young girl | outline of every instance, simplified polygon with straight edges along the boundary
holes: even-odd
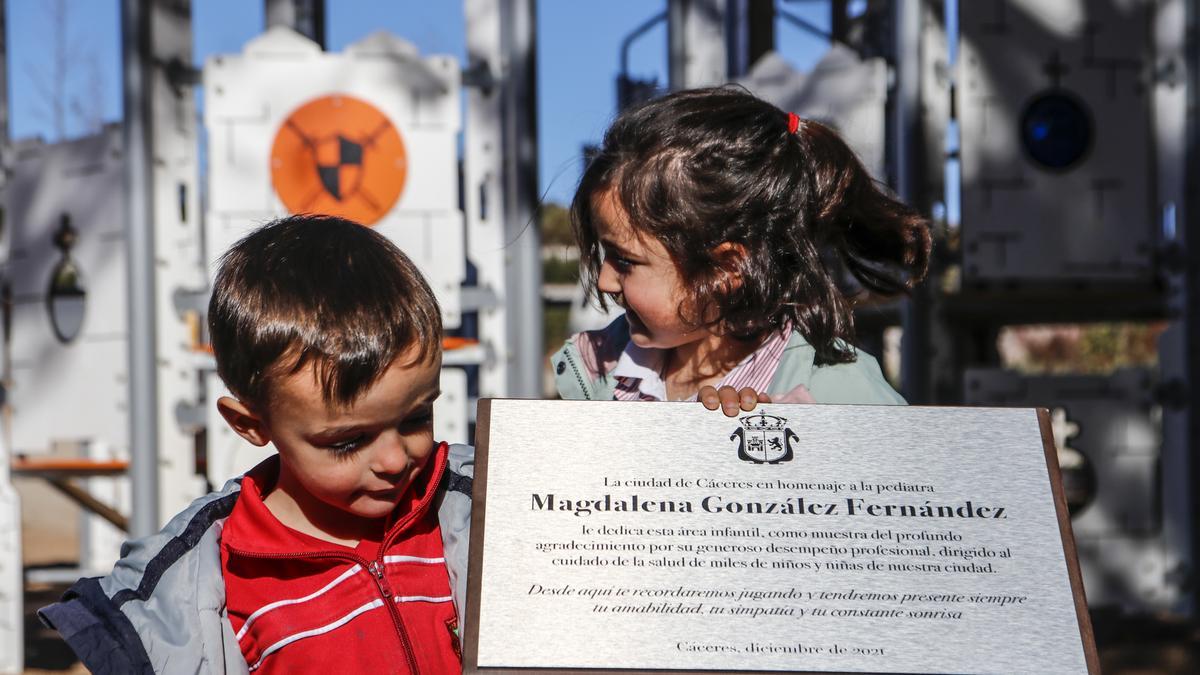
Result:
[[[886,383],[874,358],[854,348],[853,305],[860,296],[903,293],[926,274],[931,242],[926,220],[878,187],[850,148],[827,126],[784,112],[736,87],[681,91],[621,114],[606,133],[602,148],[586,169],[570,209],[586,289],[604,308],[610,299],[626,311],[605,329],[575,334],[552,358],[558,389],[563,399],[701,400],[712,410],[720,404],[730,416],[758,401],[903,404],[903,399]]]

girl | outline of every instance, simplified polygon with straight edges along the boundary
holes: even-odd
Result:
[[[610,299],[626,311],[605,329],[575,334],[552,358],[558,388],[563,399],[699,400],[732,416],[758,402],[905,403],[885,381],[874,358],[854,348],[853,304],[867,293],[890,295],[908,290],[926,274],[931,242],[926,220],[879,188],[848,146],[827,126],[784,112],[736,87],[681,91],[621,114],[606,133],[601,149],[585,171],[570,209],[586,291],[605,308]]]

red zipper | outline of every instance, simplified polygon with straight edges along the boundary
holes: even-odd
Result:
[[[418,671],[417,663],[410,638],[396,603],[392,592],[386,580],[385,568],[383,560],[385,547],[381,546],[378,560],[368,565],[366,569],[375,579],[378,587],[386,602],[395,627],[400,637],[410,669],[410,673],[417,675]]]

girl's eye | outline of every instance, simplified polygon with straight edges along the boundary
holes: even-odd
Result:
[[[611,255],[608,259],[616,270],[620,273],[624,274],[629,272],[635,264],[634,262],[626,258],[616,255]]]
[[[363,445],[365,440],[365,436],[360,435],[351,439],[329,444],[324,446],[335,455],[348,455],[360,449]]]
[[[603,262],[609,263],[620,274],[626,274],[638,263],[625,256],[618,250],[605,247],[603,251]]]

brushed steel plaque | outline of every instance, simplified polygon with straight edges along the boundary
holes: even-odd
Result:
[[[693,403],[589,402],[492,399],[480,401],[464,672],[665,671],[960,673],[1082,673],[1099,671],[1046,412],[1039,409],[957,408],[764,404],[733,419]]]

